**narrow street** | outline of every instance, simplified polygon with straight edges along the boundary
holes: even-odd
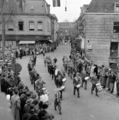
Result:
[[[119,98],[117,98],[113,95],[104,90],[105,91],[100,92],[98,97],[95,96],[95,93],[92,95],[90,91],[91,87],[91,84],[89,80],[88,84],[88,89],[86,90],[85,91],[82,87],[81,90],[81,96],[79,99],[78,97],[73,95],[73,86],[72,81],[68,76],[67,78],[68,80],[66,84],[66,90],[63,94],[62,107],[62,115],[59,115],[58,111],[55,111],[54,108],[54,96],[55,90],[54,92],[55,87],[54,82],[49,75],[46,67],[44,67],[43,57],[42,55],[38,55],[37,58],[37,63],[35,68],[42,77],[43,79],[46,83],[46,85],[50,94],[49,96],[50,102],[50,107],[49,105],[48,111],[53,114],[54,114],[55,118],[54,120],[119,120]],[[46,54],[46,56],[51,56],[52,58],[56,57],[58,60],[58,67],[60,68],[64,67],[62,65],[62,59],[63,55],[69,55],[70,53],[70,46],[68,45],[60,45],[57,50],[53,53]],[[29,75],[27,70],[27,66],[30,56],[26,56],[28,57],[23,57],[23,59],[19,59],[16,61],[22,65],[21,78],[26,85],[32,90],[33,90],[33,86],[31,86],[29,78]]]

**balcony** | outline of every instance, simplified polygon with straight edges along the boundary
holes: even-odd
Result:
[[[118,58],[118,50],[110,50],[110,58]]]

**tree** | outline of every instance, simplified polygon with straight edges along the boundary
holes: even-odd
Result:
[[[2,32],[2,50],[3,62],[5,62],[5,49],[4,51],[5,47],[5,28],[6,24],[10,21],[13,21],[13,18],[17,12],[17,9],[16,0],[0,0],[0,9],[1,17],[0,18],[1,18]]]

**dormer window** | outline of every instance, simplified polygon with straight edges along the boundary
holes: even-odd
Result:
[[[117,12],[119,12],[119,3],[115,3],[114,11]]]

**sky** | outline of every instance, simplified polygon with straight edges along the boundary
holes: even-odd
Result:
[[[67,20],[70,22],[74,22],[79,16],[80,14],[80,10],[81,12],[80,7],[81,7],[85,4],[89,4],[91,1],[91,0],[60,0],[61,2],[61,7],[53,7],[53,0],[46,0],[49,5],[50,3],[51,7],[51,14],[55,14],[57,17],[59,22],[63,22]],[[65,9],[66,1],[67,1],[67,11],[65,11]]]

